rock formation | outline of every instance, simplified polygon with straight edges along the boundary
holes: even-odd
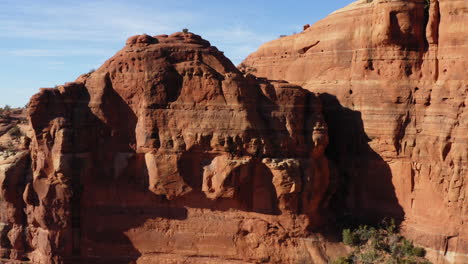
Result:
[[[348,250],[342,244],[331,242],[328,230],[344,220],[375,221],[389,216],[397,219],[404,234],[428,250],[429,256],[434,263],[468,263],[467,201],[468,138],[467,134],[466,33],[464,26],[464,2],[460,0],[407,1],[363,0],[354,3],[311,26],[306,25],[303,32],[266,43],[244,61],[240,71],[209,42],[192,33],[153,36],[141,35],[130,37],[125,46],[97,70],[56,88],[43,89],[31,98],[28,109],[29,125],[21,124],[27,136],[19,140],[0,161],[0,258],[43,264],[94,263],[324,263]],[[3,120],[0,127],[0,144],[11,140],[7,132],[14,126]]]
[[[0,204],[8,213],[1,219],[3,257],[14,259],[28,259],[35,263],[152,263],[179,263],[183,260],[192,263],[248,263],[254,262],[293,263],[315,259],[326,261],[326,252],[318,236],[310,237],[310,230],[323,224],[330,193],[330,166],[324,152],[328,142],[327,126],[324,121],[320,101],[315,94],[292,84],[258,79],[250,75],[245,76],[209,42],[190,32],[156,36],[140,35],[129,38],[125,47],[94,72],[80,76],[76,81],[55,88],[43,89],[31,99],[28,111],[32,130],[30,151],[9,162],[0,172],[0,185],[3,199]],[[33,165],[26,166],[29,156]]]
[[[467,71],[467,58],[466,1],[454,0],[366,1],[362,0],[337,11],[298,34],[281,38],[265,44],[243,62],[248,67],[256,69],[256,76],[279,80],[285,80],[318,94],[324,106],[324,115],[330,131],[330,144],[326,155],[337,164],[341,181],[334,204],[343,213],[343,205],[347,208],[346,213],[363,218],[389,216],[400,217],[405,235],[428,248],[430,259],[436,263],[468,263],[468,204],[466,199],[468,174]]]

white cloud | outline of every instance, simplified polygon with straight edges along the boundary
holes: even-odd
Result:
[[[234,64],[238,64],[249,54],[257,50],[258,47],[262,44],[275,38],[270,34],[261,34],[253,31],[247,28],[241,26],[237,26],[226,29],[215,29],[204,33],[203,37],[211,41],[212,44],[222,46],[228,58],[232,60]]]
[[[146,33],[151,35],[164,33],[169,34],[185,27],[191,29],[201,30],[200,35],[225,52],[227,56],[237,64],[250,53],[254,51],[262,44],[276,37],[272,35],[256,32],[240,21],[236,24],[213,23],[213,21],[222,21],[221,13],[208,16],[201,11],[177,9],[166,10],[164,1],[154,1],[150,7],[142,6],[135,3],[124,2],[118,1],[72,1],[48,3],[44,1],[0,1],[0,10],[5,10],[0,13],[0,37],[6,41],[10,39],[17,41],[23,40],[26,46],[19,49],[11,48],[5,53],[12,56],[51,57],[110,54],[106,49],[64,48],[65,47],[76,46],[72,42],[100,43],[99,47],[116,47],[112,44],[121,43],[122,47],[125,39],[134,34]],[[35,47],[27,46],[27,42],[36,43],[40,41],[57,41],[51,48],[39,49]]]
[[[35,2],[26,3],[22,2],[1,6],[6,14],[12,13],[21,14],[21,16],[0,15],[0,36],[11,38],[24,38],[46,40],[76,40],[99,41],[115,41],[136,34],[145,32],[149,34],[175,31],[178,25],[192,23],[195,19],[191,13],[180,11],[173,11],[169,12],[152,9],[146,9],[140,6],[108,1],[100,2],[71,2],[67,1],[65,6],[60,6]]]
[[[64,49],[60,50],[54,49],[17,49],[2,51],[0,51],[0,54],[5,55],[9,55],[21,57],[55,57],[74,56],[95,55],[99,55],[108,54],[110,50],[98,49],[75,49],[71,48],[69,49]]]

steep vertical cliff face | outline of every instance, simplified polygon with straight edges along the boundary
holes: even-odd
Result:
[[[346,203],[349,213],[356,215],[380,217],[384,215],[402,218],[403,231],[418,243],[430,248],[429,254],[436,263],[448,262],[463,263],[467,261],[468,247],[468,236],[466,223],[468,214],[467,191],[468,139],[467,106],[467,59],[466,0],[431,0],[429,6],[425,6],[425,1],[358,1],[332,14],[301,32],[266,43],[244,61],[247,66],[255,68],[258,76],[278,80],[285,80],[319,94],[323,102],[326,119],[330,130],[330,144],[326,154],[338,164],[342,178],[341,203]]]
[[[21,244],[15,245],[15,239],[2,238],[2,248],[9,252],[20,252],[22,256],[10,255],[12,259],[28,258],[34,263],[178,263],[185,261],[192,263],[249,263],[253,262],[292,263],[314,260],[326,262],[326,252],[318,238],[311,239],[309,230],[322,224],[329,196],[330,168],[324,152],[329,140],[320,102],[316,95],[300,87],[283,82],[273,82],[243,75],[221,52],[197,35],[177,33],[172,35],[149,36],[141,35],[129,38],[125,47],[94,72],[80,76],[77,80],[54,89],[43,89],[30,100],[29,117],[33,131],[30,156],[32,161],[31,174],[14,173],[10,169],[0,171],[0,182],[7,199],[0,204],[8,209],[9,215],[0,220],[8,226],[8,237],[20,234]]]

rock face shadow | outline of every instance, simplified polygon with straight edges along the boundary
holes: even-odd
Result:
[[[80,252],[75,258],[92,263],[133,263],[146,253],[154,254],[183,251],[185,247],[201,236],[193,232],[198,228],[209,229],[210,224],[222,226],[218,232],[222,233],[218,239],[230,250],[235,247],[228,243],[237,243],[231,234],[235,235],[240,221],[250,213],[262,214],[266,218],[279,216],[283,209],[279,208],[280,200],[273,181],[274,176],[271,168],[263,163],[261,153],[251,154],[249,161],[232,170],[226,180],[226,188],[232,188],[233,196],[210,199],[202,190],[204,167],[208,166],[218,156],[234,155],[227,152],[215,152],[201,144],[183,152],[175,163],[182,179],[191,188],[190,192],[173,198],[155,194],[148,187],[149,172],[145,160],[145,153],[139,153],[125,147],[125,142],[133,142],[134,134],[124,130],[117,133],[108,130],[106,133],[117,136],[102,142],[90,143],[91,146],[99,146],[94,152],[95,169],[86,174],[87,179],[81,200],[81,213]],[[283,114],[277,101],[261,97],[262,103],[268,106],[260,115],[266,125],[260,133],[263,137],[283,141],[288,149],[287,155],[307,157],[306,149],[312,142],[312,130],[313,118],[305,118],[306,114],[312,115],[316,109],[309,109],[307,105],[318,105],[316,95],[297,87],[280,90],[286,98],[291,92],[299,102],[295,111],[303,114],[286,118],[302,120],[290,133],[309,135],[310,139],[303,139],[297,150],[299,154],[294,152],[294,145],[280,116],[271,120],[266,117]],[[319,207],[317,199],[306,198],[312,200],[311,205],[300,205],[301,195],[317,196],[314,187],[309,190],[304,187],[302,191],[280,199],[287,199],[293,211],[314,214],[301,207]],[[128,105],[112,91],[108,91],[121,112],[126,114],[125,120],[132,121],[128,128],[136,127],[136,118]],[[304,185],[313,185],[321,172],[311,172],[307,181],[303,173],[294,171],[297,167],[291,167],[292,173],[296,173],[295,177],[303,177]],[[117,119],[108,124],[99,119],[96,126],[106,129],[122,126]],[[282,133],[275,135],[267,127],[278,129]],[[238,211],[238,216],[223,217],[224,213],[233,215],[233,210]],[[184,225],[194,224],[193,228],[187,229]],[[206,212],[214,212],[213,215],[203,216]],[[106,168],[98,164],[113,164]],[[231,233],[224,233],[224,228],[229,229]],[[276,155],[282,149],[274,149]],[[286,163],[280,166],[295,166]],[[209,223],[195,223],[205,220]],[[101,151],[110,149],[114,152]],[[211,231],[210,235],[217,234]],[[125,135],[131,138],[120,136]]]
[[[136,141],[133,131],[138,120],[129,105],[110,88],[106,96],[112,96],[113,107],[118,107],[121,119],[106,119],[106,114],[111,104],[104,105],[102,117],[90,105],[92,99],[84,87],[70,87],[74,89],[70,96],[81,99],[72,105],[50,102],[50,116],[44,116],[44,123],[35,127],[39,131],[55,118],[54,114],[64,112],[63,109],[74,109],[61,117],[68,128],[77,132],[66,134],[64,140],[72,144],[62,151],[71,155],[69,171],[65,170],[64,174],[71,175],[73,194],[70,198],[70,224],[63,232],[66,236],[63,242],[67,244],[63,251],[56,251],[63,259],[63,263],[134,263],[143,255],[149,252],[157,254],[158,248],[171,247],[178,250],[194,242],[183,242],[194,238],[194,231],[183,229],[183,222],[190,221],[189,214],[204,214],[207,210],[216,211],[216,217],[234,210],[245,213],[251,212],[271,216],[280,214],[278,197],[272,182],[273,172],[257,157],[253,157],[251,162],[234,170],[230,179],[233,187],[238,188],[232,198],[208,199],[201,189],[203,167],[213,159],[213,152],[202,158],[203,149],[186,152],[181,159],[181,174],[193,191],[187,194],[172,200],[148,190],[148,172],[145,161],[145,153],[139,153],[130,146]],[[405,216],[396,198],[391,180],[392,175],[387,163],[369,147],[369,140],[365,133],[360,113],[343,107],[333,95],[322,94],[320,98],[324,107],[325,120],[328,124],[330,141],[326,154],[338,167],[338,190],[331,202],[331,207],[339,217],[353,216],[363,221],[375,221],[390,216],[400,221]],[[176,236],[166,236],[174,228],[182,228]],[[215,224],[223,220],[211,220],[198,216],[197,222],[204,219]],[[309,195],[316,195],[317,188],[309,191]],[[305,134],[306,128],[299,128],[291,132],[301,131]],[[277,110],[272,103],[269,111]],[[307,98],[313,95],[304,92]],[[112,130],[115,126],[122,130]],[[63,128],[57,125],[58,132]]]
[[[237,189],[234,197],[227,199],[222,198],[215,200],[208,199],[201,190],[203,169],[214,158],[214,154],[206,153],[204,149],[195,149],[183,153],[178,164],[182,176],[193,191],[171,200],[162,195],[157,195],[148,189],[148,170],[146,166],[144,153],[137,153],[129,147],[135,140],[135,134],[131,132],[138,120],[130,107],[110,88],[105,96],[112,96],[113,106],[119,109],[120,119],[104,119],[88,108],[89,95],[84,91],[81,110],[73,112],[85,122],[95,128],[94,132],[87,130],[88,133],[100,133],[99,137],[76,135],[73,141],[77,144],[89,146],[91,155],[88,160],[76,156],[74,160],[73,190],[80,190],[72,196],[72,207],[73,251],[71,256],[64,258],[65,263],[135,263],[146,252],[159,248],[170,247],[170,243],[181,243],[164,237],[174,222],[188,220],[188,208],[205,209],[224,212],[234,209],[244,212],[252,212],[270,215],[279,215],[277,195],[272,182],[273,174],[259,159],[234,171],[231,177]],[[151,230],[147,237],[138,237],[135,233],[144,234],[147,229]],[[100,107],[105,110],[103,117],[107,116],[109,104]],[[88,141],[82,142],[83,138],[94,138],[97,142]],[[154,238],[155,234],[160,234],[161,238]],[[114,126],[122,129],[113,131]],[[81,131],[83,127],[73,127]],[[90,161],[92,165],[86,165]],[[251,175],[255,177],[245,177]]]
[[[102,112],[93,112],[92,105],[88,106],[92,99],[86,89],[83,90],[82,106],[75,108],[74,115],[83,119],[73,124],[89,124],[89,130],[82,127],[73,127],[78,131],[86,131],[88,137],[78,133],[72,141],[75,145],[74,149],[80,150],[79,146],[86,146],[89,156],[81,157],[77,154],[73,160],[74,172],[72,184],[75,191],[71,201],[73,237],[73,251],[71,255],[64,258],[64,263],[134,263],[142,255],[127,235],[132,229],[152,224],[147,222],[151,219],[184,220],[187,218],[187,209],[182,206],[174,205],[168,205],[166,199],[151,192],[148,188],[148,173],[145,166],[144,154],[136,153],[134,149],[137,118],[133,111],[116,92],[112,89],[111,84],[105,85],[106,92],[101,106]],[[119,115],[111,115],[112,109],[117,109]]]
[[[118,54],[97,71],[82,77],[81,81],[42,91],[32,99],[30,116],[35,134],[31,154],[45,157],[33,164],[34,177],[25,197],[41,197],[40,203],[27,202],[28,228],[37,223],[47,237],[32,247],[30,255],[42,263],[133,263],[142,257],[166,254],[190,256],[217,256],[221,258],[258,260],[270,258],[255,256],[262,251],[256,243],[264,245],[271,251],[308,234],[308,227],[321,223],[329,182],[329,164],[323,152],[328,142],[327,129],[316,94],[283,81],[272,83],[243,75],[215,49],[201,46],[194,51],[181,49],[187,41],[177,34],[170,40],[179,43],[175,46],[150,47],[145,44],[125,47],[122,53],[130,52],[134,57],[121,61]],[[167,80],[165,72],[172,76],[175,63],[182,79]],[[136,54],[143,46],[148,52],[146,60]],[[199,57],[204,53],[208,64],[203,64]],[[153,59],[160,56],[169,58],[163,61]],[[273,258],[299,258],[287,255]],[[151,37],[141,36],[142,41]],[[157,64],[146,65],[150,61]]]
[[[327,157],[334,162],[337,168],[337,175],[335,182],[337,189],[330,205],[337,219],[337,224],[346,226],[355,221],[374,224],[385,218],[394,218],[398,225],[404,218],[404,212],[397,199],[394,186],[392,182],[392,173],[389,166],[385,160],[369,146],[370,139],[365,133],[361,113],[342,106],[338,99],[333,95],[325,93],[319,95],[324,107],[324,116],[329,128],[330,142],[326,150]]]

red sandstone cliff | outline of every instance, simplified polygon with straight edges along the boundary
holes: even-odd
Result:
[[[77,80],[54,89],[43,89],[30,100],[29,117],[33,131],[30,154],[32,167],[27,166],[30,153],[26,152],[0,170],[0,185],[4,199],[1,204],[9,214],[2,215],[2,255],[14,259],[29,259],[34,263],[153,263],[179,263],[184,260],[193,263],[249,263],[253,262],[292,263],[314,259],[324,262],[327,257],[323,245],[310,237],[309,229],[321,224],[326,215],[324,211],[329,197],[330,168],[324,152],[328,142],[327,127],[323,120],[321,104],[315,94],[285,82],[272,82],[243,75],[221,52],[197,35],[177,33],[171,35],[150,36],[142,35],[129,38],[125,47],[93,73],[80,76]]]
[[[221,52],[197,35],[180,33],[156,36],[139,35],[128,39],[126,46],[97,70],[55,89],[43,89],[30,100],[29,111],[31,145],[27,151],[27,141],[0,163],[0,258],[29,260],[33,263],[273,263],[324,263],[345,249],[312,232],[328,221],[337,222],[349,216],[372,221],[389,215],[400,220],[405,234],[427,248],[434,263],[464,263],[468,252],[466,222],[467,213],[466,190],[468,151],[466,113],[466,53],[463,1],[434,1],[426,11],[422,1],[374,1],[356,2],[297,34],[267,43],[243,62],[260,78],[241,74]]]
[[[257,76],[286,81],[299,85],[319,95],[324,105],[325,117],[330,129],[330,145],[326,155],[338,164],[341,177],[345,183],[338,204],[345,204],[349,213],[363,217],[391,215],[404,219],[402,226],[405,234],[420,244],[429,248],[429,254],[433,262],[468,263],[468,203],[466,199],[468,174],[467,72],[468,62],[466,18],[467,2],[462,0],[432,0],[429,8],[425,8],[425,1],[391,1],[375,0],[371,1],[358,1],[332,14],[298,34],[281,38],[265,44],[243,62],[246,66],[255,68]]]

